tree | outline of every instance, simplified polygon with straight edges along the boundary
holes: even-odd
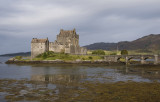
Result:
[[[121,50],[121,55],[128,55],[128,51],[126,50]]]
[[[95,50],[91,53],[93,54],[100,55],[105,55],[105,52],[102,50]]]

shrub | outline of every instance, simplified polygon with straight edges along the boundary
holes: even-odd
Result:
[[[41,54],[40,53],[37,57],[36,55],[36,58],[43,58],[44,59],[48,57],[54,57],[55,55],[53,51],[47,51],[49,52],[45,52]]]
[[[47,53],[47,57],[54,57],[54,52],[52,51],[48,51]]]
[[[54,54],[54,52],[53,51],[49,51],[46,53],[50,54]]]
[[[104,59],[104,56],[101,56],[101,59]]]
[[[94,59],[90,56],[87,58],[92,59]]]
[[[121,55],[128,55],[128,51],[126,50],[121,50]]]
[[[35,57],[38,58],[39,58],[43,55],[41,54],[40,54]]]
[[[21,60],[22,58],[22,56],[16,56],[15,59]]]
[[[117,53],[112,53],[109,55],[117,55]]]
[[[46,59],[48,55],[46,51],[45,54],[44,52],[42,56],[44,60],[45,59]]]
[[[85,60],[85,58],[82,58],[82,60]]]
[[[105,52],[102,50],[96,50],[91,52],[93,53],[91,54],[101,55],[105,55]]]

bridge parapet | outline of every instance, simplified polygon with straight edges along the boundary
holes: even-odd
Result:
[[[157,55],[111,55],[107,56],[104,56],[104,58],[106,61],[113,62],[118,62],[121,58],[125,59],[126,63],[126,64],[132,59],[139,59],[141,63],[142,64],[146,64],[146,59],[154,59],[154,64],[158,64],[159,62],[159,56]]]

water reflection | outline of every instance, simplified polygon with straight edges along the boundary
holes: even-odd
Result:
[[[81,68],[77,66],[58,66],[54,67],[56,66],[52,67],[53,66],[44,67],[32,66],[31,79],[31,80],[36,81],[52,82],[64,82],[69,83],[78,82],[82,80],[80,79],[85,79],[86,77],[87,76],[85,71],[81,71]]]
[[[64,82],[69,83],[78,82],[82,79],[86,78],[86,76],[84,75],[69,75],[65,74],[67,75],[63,74],[64,75],[60,74],[56,74],[54,75],[32,75],[31,78],[32,81],[36,81],[51,82]]]
[[[77,83],[87,81],[96,82],[98,81],[103,83],[104,82],[109,82],[107,83],[113,82],[124,81],[133,80],[131,81],[142,82],[140,81],[147,82],[151,81],[137,74],[126,73],[128,68],[125,67],[127,66],[99,66],[101,67],[95,66],[66,66],[60,65],[62,66],[42,66],[44,67],[36,66],[32,66],[31,71],[31,78],[29,78],[33,81],[40,81],[44,82],[61,83]]]
[[[68,65],[23,65],[11,65],[13,64],[7,65],[3,63],[4,64],[0,64],[0,79],[24,79],[28,79],[34,81],[51,82],[62,83],[60,82],[71,83],[76,83],[86,81],[90,81],[94,82],[98,81],[103,82],[111,82],[126,81],[130,80],[138,82],[144,81],[142,82],[148,82],[160,79],[160,71],[159,67],[151,67],[151,68],[132,66],[134,67],[128,66],[130,67],[122,66],[96,66],[90,65],[92,66]],[[6,62],[4,61],[10,58],[8,58],[0,58],[1,63],[2,62]]]
[[[99,101],[102,99],[102,101],[112,98],[107,102],[116,101],[122,99],[121,102],[126,101],[126,98],[134,100],[133,95],[136,94],[137,99],[144,98],[148,95],[154,95],[152,100],[155,99],[155,94],[151,93],[156,93],[159,89],[160,84],[155,82],[156,83],[142,83],[143,82],[151,82],[157,80],[159,81],[160,75],[160,71],[159,67],[153,67],[123,66],[87,66],[65,65],[8,65],[4,64],[0,64],[0,100],[6,102],[4,101],[10,102],[15,101],[22,101],[26,102],[31,101],[52,102],[56,101],[57,102],[79,102],[83,101],[92,102],[96,100]],[[0,61],[5,62],[1,58]],[[158,91],[157,97],[159,97],[159,93]],[[132,80],[129,83],[128,80]],[[137,90],[131,90],[135,88]],[[148,93],[148,89],[151,91]],[[122,95],[122,98],[118,97]],[[138,84],[137,82],[142,82]]]
[[[140,76],[144,78],[146,78],[152,81],[156,81],[155,80],[159,81],[160,79],[160,70],[157,66],[157,69],[156,67],[150,68],[144,67],[140,67],[136,66],[138,67],[127,67],[123,70],[120,70],[118,71],[126,75],[136,75]]]

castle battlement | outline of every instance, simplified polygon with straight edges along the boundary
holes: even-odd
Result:
[[[41,39],[33,38],[31,42],[32,43],[44,43],[48,41],[49,41],[47,37],[47,39]]]
[[[61,29],[59,35],[56,36],[59,37],[66,37],[75,38],[79,39],[79,35],[77,33],[76,35],[76,30],[75,29],[71,30],[65,30]]]

